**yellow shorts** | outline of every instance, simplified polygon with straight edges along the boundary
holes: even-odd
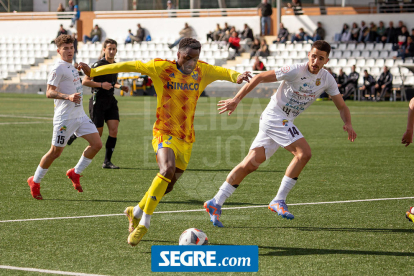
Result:
[[[186,170],[191,156],[192,147],[192,143],[189,143],[170,135],[159,135],[161,136],[154,137],[152,141],[153,149],[157,155],[158,150],[162,148],[170,148],[174,151],[175,157],[175,161],[176,167],[182,170]]]

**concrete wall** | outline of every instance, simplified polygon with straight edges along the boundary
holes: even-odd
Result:
[[[378,25],[379,21],[384,21],[386,27],[388,27],[388,22],[393,21],[395,27],[400,19],[401,19],[410,31],[414,26],[414,18],[412,13],[400,13],[398,14],[368,14],[346,15],[334,15],[308,16],[304,15],[300,16],[283,16],[282,21],[290,33],[296,33],[300,27],[303,27],[308,34],[312,34],[315,29],[318,21],[322,22],[324,28],[325,28],[327,35],[325,39],[328,41],[333,41],[335,33],[339,33],[342,29],[343,24],[346,23],[351,27],[352,23],[357,22],[359,26],[361,21],[365,21],[368,26],[371,21]]]
[[[249,17],[210,17],[188,18],[158,18],[154,19],[144,18],[138,19],[95,19],[93,25],[98,24],[103,30],[106,36],[116,39],[121,38],[125,39],[128,33],[128,29],[132,29],[132,33],[136,33],[137,25],[139,22],[143,28],[147,29],[152,37],[171,37],[178,38],[179,31],[184,28],[184,23],[187,23],[194,28],[197,33],[198,38],[205,38],[207,33],[215,29],[216,23],[219,23],[222,27],[225,22],[236,27],[236,30],[242,30],[245,22],[252,28],[255,35],[260,33],[260,16],[251,16]]]
[[[0,21],[0,36],[13,37],[17,36],[20,37],[42,37],[51,38],[56,37],[60,24],[63,24],[64,28],[68,30],[71,23],[71,19],[65,19],[63,20],[26,20],[4,21]]]

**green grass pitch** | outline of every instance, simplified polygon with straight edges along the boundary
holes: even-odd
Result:
[[[414,224],[405,219],[405,211],[414,204],[414,199],[290,206],[290,211],[296,216],[293,221],[284,220],[264,207],[224,210],[221,220],[226,227],[221,229],[213,227],[206,212],[166,213],[153,215],[151,229],[139,245],[133,248],[127,244],[128,228],[127,220],[123,215],[115,216],[52,220],[2,222],[8,220],[121,214],[126,207],[135,205],[146,191],[158,170],[151,144],[152,128],[155,119],[156,97],[118,97],[121,119],[117,144],[112,161],[123,169],[114,171],[101,169],[105,150],[98,154],[80,179],[85,192],[77,193],[65,175],[67,169],[74,167],[87,143],[81,138],[65,149],[61,157],[55,161],[41,184],[41,190],[44,200],[39,202],[31,197],[26,179],[33,174],[41,158],[50,147],[52,132],[53,101],[42,95],[0,94],[0,265],[107,275],[151,275],[151,245],[176,245],[182,230],[193,227],[203,229],[213,245],[259,245],[259,275],[412,275],[414,254]],[[354,144],[348,141],[338,112],[332,102],[317,102],[294,121],[312,147],[312,158],[288,197],[287,203],[327,202],[366,199],[412,197],[414,189],[413,161],[414,144],[406,148],[399,143],[406,126],[408,103],[394,102],[356,102],[348,101],[354,128],[358,135]],[[195,119],[196,140],[188,169],[171,192],[159,204],[156,211],[195,210],[203,208],[203,202],[214,195],[228,173],[245,155],[258,130],[259,115],[268,103],[268,99],[245,99],[233,115],[218,115],[216,111],[218,98],[200,98]],[[267,205],[275,195],[292,155],[280,148],[273,157],[243,182],[224,207]],[[0,275],[38,275],[38,273],[0,269]],[[103,137],[104,144],[108,133],[106,128]]]

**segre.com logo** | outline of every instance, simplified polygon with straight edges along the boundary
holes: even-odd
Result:
[[[151,264],[153,272],[258,272],[258,246],[171,246],[152,246],[151,251]]]

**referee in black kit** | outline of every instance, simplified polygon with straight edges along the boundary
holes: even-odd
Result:
[[[126,92],[129,90],[127,86],[122,86],[117,83],[118,74],[109,74],[92,78],[85,76],[82,83],[85,86],[91,87],[91,90],[93,95],[90,100],[89,105],[90,118],[93,121],[97,128],[100,136],[102,136],[104,122],[106,122],[109,131],[109,135],[106,142],[106,150],[105,159],[102,167],[108,169],[119,169],[119,167],[112,164],[111,159],[117,140],[117,136],[119,123],[119,110],[117,105],[117,101],[114,96],[114,88],[120,89]],[[103,44],[103,58],[93,64],[92,68],[114,63],[115,56],[117,52],[117,42],[112,39],[106,39]]]

